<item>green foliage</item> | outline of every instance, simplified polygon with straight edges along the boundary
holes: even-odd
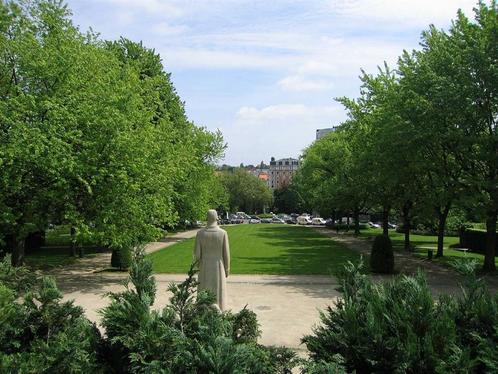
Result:
[[[415,220],[438,232],[438,257],[443,256],[445,230],[457,231],[464,227],[465,218],[474,217],[486,220],[487,240],[484,265],[486,270],[495,270],[495,235],[498,210],[498,127],[496,121],[498,114],[498,80],[497,49],[492,47],[498,42],[498,2],[478,1],[472,20],[460,11],[447,32],[431,26],[422,33],[420,50],[402,53],[394,70],[383,64],[375,75],[362,72],[359,97],[355,99],[345,98],[336,99],[347,109],[348,118],[335,131],[316,141],[305,150],[300,170],[295,180],[298,189],[311,206],[322,213],[340,210],[356,215],[361,212],[382,210],[386,221],[391,210],[395,209],[408,229],[414,227],[411,221]],[[465,212],[460,212],[450,213],[455,207]],[[405,246],[409,248],[409,229]]]
[[[389,237],[384,235],[379,235],[375,237],[372,248],[370,259],[370,266],[372,271],[378,273],[383,273],[390,274],[394,272],[394,256],[393,249],[391,241]]]
[[[289,213],[302,212],[308,210],[306,204],[306,203],[298,189],[298,183],[292,183],[289,185],[274,191],[274,200],[273,204],[274,208],[277,212],[291,214]]]
[[[20,299],[19,294],[21,287],[11,288],[13,282],[5,282],[8,276],[14,276],[17,281],[24,281],[18,276],[27,274],[27,270],[23,267],[15,268],[10,267],[9,259],[2,261],[0,269],[0,372],[33,373],[47,373],[62,372],[66,373],[101,372],[98,362],[98,353],[101,340],[100,334],[96,326],[86,319],[81,308],[76,306],[71,302],[62,302],[62,295],[56,287],[54,279],[47,277],[42,278],[38,283],[39,287],[33,288]]]
[[[280,373],[291,369],[295,364],[294,353],[287,349],[267,348],[257,344],[257,337],[261,335],[255,314],[245,308],[236,314],[220,312],[213,304],[215,300],[213,295],[205,291],[197,292],[196,267],[192,263],[186,280],[180,284],[173,283],[167,288],[172,294],[169,304],[161,311],[151,310],[155,295],[155,283],[152,276],[152,267],[150,261],[145,258],[142,251],[134,253],[134,258],[127,287],[124,292],[110,294],[111,303],[101,311],[103,317],[102,324],[105,329],[108,340],[103,356],[108,358],[108,366],[116,372],[146,373],[150,372],[177,373],[209,372],[224,373]]]
[[[486,245],[487,235],[486,231],[480,230],[468,229],[464,229],[460,234],[460,245],[464,248],[468,248],[470,251],[482,254],[486,253]],[[498,240],[495,244],[495,250],[496,248],[495,256],[498,256]]]
[[[111,257],[111,266],[117,268],[121,270],[126,270],[130,267],[132,255],[131,249],[129,248],[121,248],[119,249],[113,249]]]
[[[441,296],[438,300],[434,299],[423,275],[410,276],[399,276],[386,283],[374,283],[366,276],[361,274],[361,265],[348,264],[339,275],[343,298],[337,301],[334,309],[330,307],[321,313],[322,324],[314,329],[313,335],[305,336],[303,340],[311,354],[311,363],[319,368],[326,363],[337,363],[341,357],[348,372],[367,373],[375,372],[390,373],[404,372],[409,373],[471,373],[494,372],[498,363],[496,353],[498,318],[497,312],[498,296],[491,296],[484,283],[472,276],[466,280],[461,297]]]
[[[266,183],[262,181],[257,177],[251,174],[244,169],[240,168],[237,168],[233,171],[227,171],[221,172],[220,177],[221,182],[229,196],[229,207],[232,212],[240,211],[244,211],[247,213],[255,213],[262,212],[265,207],[269,207],[272,201],[272,194]]]
[[[0,211],[0,241],[8,241],[14,264],[22,263],[24,240],[29,233],[46,230],[49,224],[65,224],[75,228],[76,244],[88,243],[114,248],[130,248],[163,235],[162,227],[174,225],[182,219],[198,220],[208,208],[221,204],[217,191],[213,164],[223,152],[224,144],[220,133],[213,133],[194,125],[186,116],[184,106],[163,66],[159,55],[141,44],[124,39],[104,43],[93,33],[82,33],[72,24],[68,8],[59,1],[45,0],[0,2],[0,54],[6,58],[0,69]]]

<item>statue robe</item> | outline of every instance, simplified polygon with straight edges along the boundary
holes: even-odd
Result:
[[[222,311],[226,309],[227,298],[226,285],[226,278],[229,274],[230,266],[230,256],[228,236],[225,230],[215,226],[199,230],[196,236],[194,256],[199,262],[199,275],[198,277],[199,283],[198,290],[206,289],[211,291],[216,296],[217,305]]]

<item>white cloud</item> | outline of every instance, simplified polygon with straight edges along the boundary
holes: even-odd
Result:
[[[172,35],[176,35],[181,34],[187,31],[188,27],[185,25],[172,25],[166,22],[160,22],[152,27],[152,30],[157,34],[161,36]]]
[[[357,22],[366,25],[374,23],[374,25],[383,28],[401,24],[405,27],[417,27],[426,28],[430,23],[439,24],[448,24],[448,21],[455,18],[457,9],[461,8],[467,15],[471,15],[472,8],[477,4],[475,0],[406,0],[330,0],[330,9],[336,14],[353,22]]]
[[[258,108],[251,106],[245,106],[239,109],[236,115],[236,123],[229,125],[221,126],[224,137],[228,144],[228,148],[225,159],[230,163],[237,164],[241,162],[247,163],[256,163],[262,160],[267,162],[272,155],[277,158],[288,157],[298,157],[304,148],[315,139],[316,129],[330,127],[336,125],[345,119],[345,114],[340,105],[332,102],[331,105],[313,106],[298,104],[279,104]]]
[[[250,51],[235,51],[227,49],[225,50],[201,48],[164,48],[161,54],[166,63],[169,68],[183,69],[192,68],[209,68],[222,69],[227,68],[231,69],[236,68],[251,69],[287,69],[296,62],[296,58],[292,56],[284,56],[261,53]]]
[[[337,115],[339,110],[337,106],[308,106],[301,104],[280,104],[278,105],[272,105],[259,109],[247,106],[241,107],[238,111],[236,117],[240,123],[268,123],[272,121],[285,121],[285,123],[310,123],[318,121],[327,123],[333,115]]]
[[[294,75],[283,78],[278,83],[280,88],[286,91],[300,92],[303,91],[322,91],[328,89],[332,87],[332,83],[324,80],[309,79],[299,75]]]
[[[181,8],[177,5],[169,1],[161,0],[106,0],[117,6],[128,9],[133,9],[137,11],[142,11],[148,13],[153,14],[164,17],[179,17],[184,13]]]

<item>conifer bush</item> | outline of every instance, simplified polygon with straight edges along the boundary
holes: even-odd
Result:
[[[304,372],[321,372],[324,364],[344,365],[346,372],[367,373],[480,373],[496,372],[498,367],[498,296],[490,294],[484,282],[469,274],[461,296],[457,297],[444,295],[435,300],[431,293],[424,276],[420,273],[415,276],[399,276],[386,283],[374,283],[365,275],[361,273],[361,264],[357,266],[349,263],[339,277],[343,297],[337,301],[334,308],[330,307],[321,313],[321,325],[315,328],[312,335],[304,336],[303,341],[310,352],[310,360],[304,367],[316,370]]]
[[[129,248],[123,247],[125,248],[113,249],[111,257],[111,266],[117,268],[121,270],[126,270],[130,267],[132,258],[132,252],[130,248]]]
[[[11,267],[10,257],[6,257],[0,264],[0,373],[69,373],[98,372],[102,369],[98,362],[98,354],[101,338],[99,331],[84,315],[82,309],[71,302],[62,302],[62,295],[56,286],[54,279],[49,277],[43,277],[35,283],[33,274],[23,267],[15,268]]]
[[[394,271],[394,257],[392,245],[390,238],[387,236],[379,235],[375,237],[371,252],[370,261],[371,270],[376,273],[381,273],[392,274]]]
[[[107,338],[103,356],[108,358],[107,366],[115,373],[147,373],[151,372],[172,373],[282,373],[290,371],[297,362],[292,351],[285,348],[267,348],[256,343],[260,333],[255,313],[246,309],[234,314],[227,312],[222,313],[213,305],[215,298],[213,294],[203,291],[196,293],[198,283],[195,277],[197,271],[194,263],[190,269],[186,280],[179,284],[171,283],[167,289],[172,293],[169,304],[160,311],[152,309],[156,291],[151,262],[146,258],[140,249],[134,253],[128,284],[124,292],[110,294],[111,303],[101,311],[102,322]]]

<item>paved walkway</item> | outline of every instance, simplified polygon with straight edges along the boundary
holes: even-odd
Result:
[[[319,311],[332,304],[338,296],[336,280],[327,276],[282,276],[260,275],[231,275],[228,279],[228,307],[236,312],[246,306],[257,314],[262,332],[260,343],[267,345],[287,346],[299,350],[305,350],[299,343],[302,336],[311,332],[312,326],[319,322]],[[105,293],[124,290],[123,282],[128,274],[100,271],[110,267],[110,253],[82,259],[64,268],[52,271],[66,299],[73,299],[77,305],[82,306],[91,320],[98,322],[100,318],[98,311],[109,303]],[[421,267],[427,274],[429,284],[435,293],[460,293],[457,274],[452,270],[407,254],[397,253],[395,261],[398,270],[408,273],[414,273]],[[186,278],[186,274],[157,274],[156,278],[158,291],[154,308],[163,308],[171,295],[166,291],[169,282],[181,282]],[[346,245],[350,248],[365,254],[369,253],[371,245],[368,240],[360,239],[347,235],[338,235],[326,229],[309,228],[314,229]],[[146,252],[150,253],[169,246],[179,241],[196,236],[197,229],[173,235],[158,242],[149,243],[146,247]],[[378,280],[389,279],[389,276],[373,276]],[[491,288],[496,292],[498,285],[494,284]]]
[[[339,294],[335,289],[337,285],[330,276],[283,276],[261,275],[230,275],[228,279],[228,307],[235,312],[246,306],[257,314],[262,331],[261,344],[292,347],[297,350],[305,350],[299,343],[303,335],[311,333],[312,326],[319,322],[319,311],[332,304]],[[55,269],[49,273],[57,279],[57,283],[64,295],[64,300],[74,300],[76,304],[83,307],[88,318],[99,323],[100,317],[98,311],[107,305],[108,299],[105,295],[109,292],[116,292],[124,290],[123,281],[128,277],[126,273],[101,271],[109,268],[111,254],[106,253],[82,259],[66,267]],[[154,308],[160,309],[166,305],[171,295],[167,290],[169,282],[181,282],[186,278],[186,274],[155,274],[158,291]],[[158,242],[149,243],[144,250],[149,253],[165,248],[175,243],[195,236],[197,229],[173,235]]]

